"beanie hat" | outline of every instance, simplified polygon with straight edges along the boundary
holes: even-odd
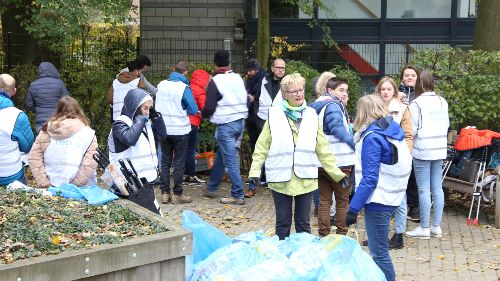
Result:
[[[259,69],[261,66],[259,60],[258,60],[254,58],[250,59],[249,59],[246,65],[246,69],[249,70]]]
[[[218,67],[224,67],[229,65],[229,59],[230,55],[228,51],[226,50],[217,50],[214,55],[214,64]]]

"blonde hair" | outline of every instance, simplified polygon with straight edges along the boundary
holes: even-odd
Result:
[[[393,98],[391,99],[395,99],[399,102],[401,102],[400,98],[398,94],[397,87],[395,82],[391,77],[385,76],[377,83],[375,94],[381,97],[381,88],[383,83],[388,82],[392,85],[394,92]]]
[[[55,112],[50,118],[47,122],[41,129],[46,132],[48,123],[54,121],[59,121],[67,119],[78,119],[87,126],[91,125],[90,124],[89,120],[86,116],[84,112],[78,102],[73,98],[69,96],[64,96],[59,99]]]
[[[325,70],[319,77],[316,83],[315,92],[316,92],[316,96],[319,97],[325,94],[328,81],[332,78],[336,77],[336,75],[330,72],[326,72]]]
[[[364,96],[358,100],[357,107],[357,113],[356,118],[354,122],[354,128],[357,132],[364,126],[368,125],[379,119],[388,115],[388,110],[382,99],[379,95],[372,94]]]
[[[280,88],[282,93],[288,92],[290,86],[295,85],[299,85],[304,86],[305,84],[305,79],[300,75],[301,74],[297,72],[284,76],[280,83]]]

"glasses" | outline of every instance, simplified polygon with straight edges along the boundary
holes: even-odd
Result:
[[[304,93],[304,89],[299,89],[295,91],[288,91],[288,93],[294,96],[297,96],[298,94],[302,94]]]
[[[275,66],[272,67],[279,70],[285,70],[285,67]]]

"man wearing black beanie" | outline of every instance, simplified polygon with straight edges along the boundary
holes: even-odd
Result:
[[[224,50],[218,50],[214,56],[215,69],[213,74],[213,78],[209,83],[207,89],[207,93],[205,106],[201,113],[202,118],[209,118],[211,122],[217,125],[216,133],[216,137],[219,147],[211,174],[204,191],[204,195],[211,198],[217,197],[217,193],[220,182],[226,169],[232,184],[231,189],[231,196],[225,197],[220,199],[221,204],[232,204],[241,205],[245,204],[243,190],[243,185],[240,173],[240,164],[236,156],[236,143],[239,137],[243,132],[245,120],[248,115],[248,100],[244,82],[240,76],[232,71],[229,67],[230,56],[228,51]]]

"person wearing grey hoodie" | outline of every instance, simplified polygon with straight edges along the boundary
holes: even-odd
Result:
[[[28,109],[36,114],[36,129],[38,133],[42,127],[52,115],[55,112],[57,103],[62,96],[68,95],[68,92],[63,82],[60,78],[60,74],[54,65],[49,62],[42,62],[39,66],[39,78],[31,83],[28,90],[26,98],[26,105]]]

